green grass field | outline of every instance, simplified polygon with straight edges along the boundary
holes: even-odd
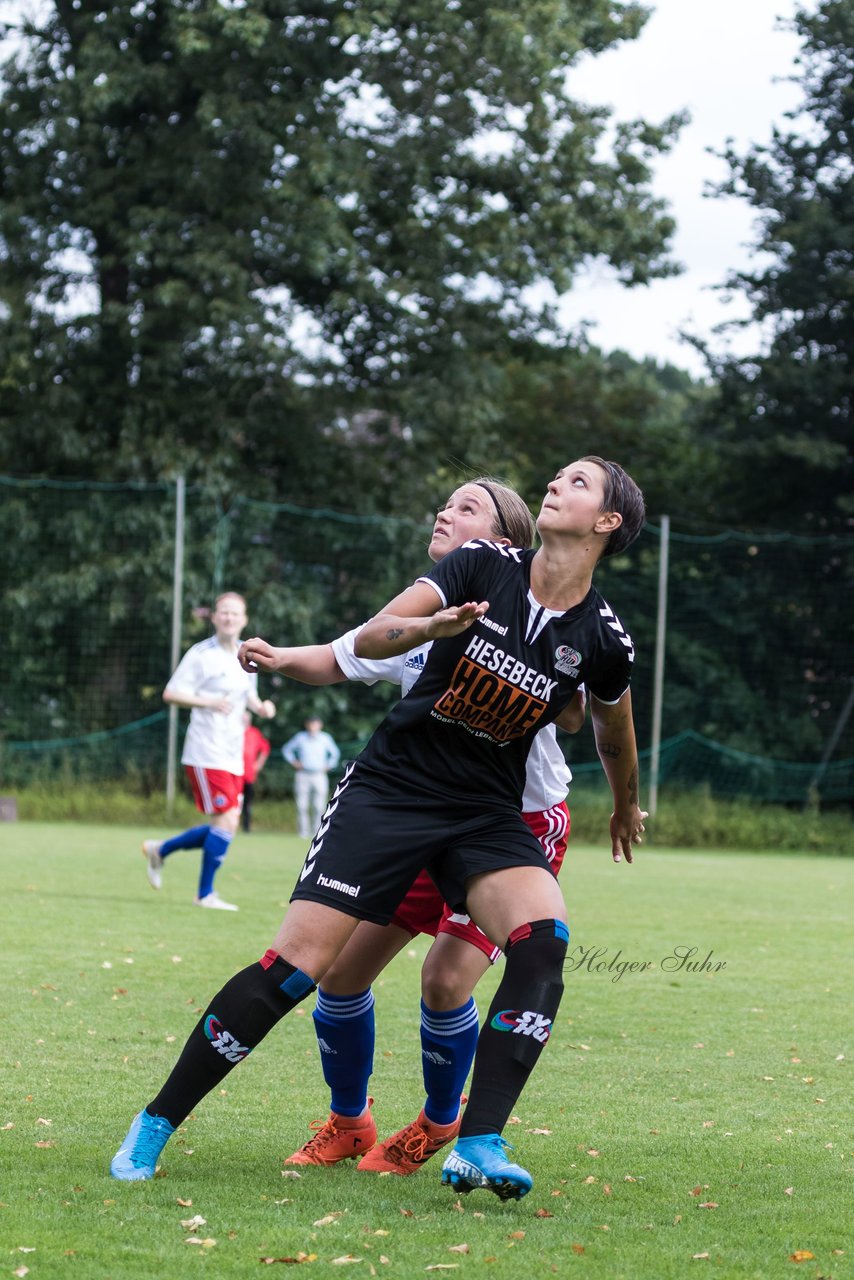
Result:
[[[281,1262],[302,1261],[312,1274],[401,1277],[435,1271],[500,1279],[571,1274],[605,1280],[703,1276],[854,1276],[852,1037],[854,860],[809,856],[641,850],[634,867],[613,867],[607,848],[571,847],[563,878],[572,929],[566,991],[556,1030],[506,1134],[536,1182],[525,1201],[504,1205],[486,1192],[459,1199],[439,1184],[439,1157],[413,1178],[372,1177],[351,1164],[285,1178],[280,1165],[328,1108],[307,1000],[208,1098],[164,1150],[161,1175],[151,1183],[121,1184],[109,1179],[108,1164],[136,1110],[154,1095],[209,997],[235,970],[261,955],[274,934],[305,848],[294,836],[239,836],[217,886],[240,913],[202,912],[192,905],[198,854],[177,854],[167,865],[163,892],[150,891],[139,851],[143,830],[125,827],[18,823],[0,829],[4,1035],[0,1103],[0,1275],[48,1278],[249,1277]],[[378,1052],[372,1087],[381,1134],[413,1118],[421,1104],[417,974],[427,941],[418,938],[377,985]],[[490,974],[477,995],[483,1013],[496,980]],[[694,971],[679,961],[680,948],[693,948]]]

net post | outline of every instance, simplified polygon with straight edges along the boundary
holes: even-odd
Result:
[[[657,813],[659,780],[664,668],[664,655],[666,636],[667,591],[669,568],[670,515],[661,516],[655,655],[654,659],[652,731],[650,761],[649,814],[652,819]]]
[[[176,479],[175,504],[175,527],[174,548],[171,659],[170,672],[175,670],[179,662],[181,649],[181,621],[183,594],[183,572],[185,527],[185,476],[179,475]],[[178,718],[178,707],[174,703],[169,706],[167,750],[166,809],[170,817],[173,812],[176,792]]]

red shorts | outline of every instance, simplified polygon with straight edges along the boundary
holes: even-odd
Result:
[[[242,809],[244,777],[224,771],[186,765],[185,770],[191,786],[196,807],[204,814],[213,814],[224,813],[234,808]]]
[[[436,937],[439,933],[454,936],[478,948],[494,963],[502,953],[466,915],[450,911],[428,873],[422,870],[390,922],[414,935],[421,933]],[[559,873],[566,852],[570,828],[570,815],[565,802],[560,802],[546,811],[526,812],[521,816],[540,843],[555,874]]]

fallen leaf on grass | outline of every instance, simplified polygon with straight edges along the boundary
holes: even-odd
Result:
[[[580,1255],[583,1255],[585,1252],[585,1248],[581,1245],[574,1242],[571,1246],[573,1253]]]
[[[602,1153],[596,1149],[588,1149],[586,1154],[591,1157],[597,1157]]]
[[[362,1258],[347,1254],[331,1260],[330,1259],[331,1265],[341,1265],[353,1263],[358,1263],[362,1261]]]
[[[296,1256],[273,1257],[269,1256],[259,1258],[261,1263],[267,1265],[276,1263],[289,1264],[297,1264],[305,1262],[314,1262],[318,1255],[301,1252]]]
[[[55,1147],[55,1142],[47,1140],[45,1141],[39,1141],[35,1143],[35,1147],[44,1149],[49,1148]]]
[[[283,1178],[294,1179],[300,1179],[302,1175],[298,1171],[289,1169],[283,1169],[280,1171]]]
[[[470,1251],[470,1246],[466,1243],[448,1247],[448,1251],[451,1252],[463,1254],[468,1254]]]
[[[200,1238],[196,1236],[190,1236],[185,1241],[186,1244],[196,1245],[204,1247],[212,1247],[216,1245],[217,1241],[213,1238]]]
[[[176,1202],[179,1206],[184,1207],[192,1207],[193,1202],[192,1199],[188,1199],[176,1198]]]
[[[194,1230],[199,1227],[208,1224],[202,1216],[197,1214],[191,1218],[183,1220],[181,1220],[181,1226],[189,1230]]]
[[[336,1211],[326,1215],[322,1218],[313,1222],[314,1227],[318,1227],[333,1224],[343,1216],[344,1211]]]
[[[414,1213],[411,1209],[401,1208],[400,1211],[401,1216],[408,1218],[414,1217]]]
[[[518,1239],[520,1240],[525,1238],[526,1234],[525,1230],[519,1230],[509,1234],[508,1238],[513,1239]]]
[[[592,1175],[590,1175],[583,1180],[586,1185],[594,1184],[598,1182],[598,1178]]]
[[[784,1190],[784,1194],[788,1196],[792,1196],[794,1188],[793,1187],[789,1187],[785,1189]]]
[[[22,1278],[26,1276],[30,1272],[28,1267],[22,1265],[14,1270],[12,1274],[17,1277]]]
[[[434,1271],[454,1269],[458,1268],[459,1264],[446,1264],[438,1264],[428,1265],[425,1269],[425,1271],[430,1272]]]
[[[709,1252],[703,1252],[692,1255],[692,1260],[698,1260],[709,1259],[710,1255]]]
[[[28,1246],[18,1246],[17,1249],[18,1252],[27,1253],[35,1252],[37,1248]]]
[[[796,1250],[793,1254],[789,1256],[789,1261],[798,1263],[814,1259],[815,1255],[810,1250]]]
[[[708,1189],[708,1185],[702,1186],[698,1184],[690,1191],[689,1195],[696,1197],[702,1194],[702,1190]]]
[[[543,1219],[548,1218],[553,1218],[555,1215],[549,1211],[543,1208],[538,1208],[533,1215],[537,1218]]]
[[[53,1123],[52,1119],[48,1119],[43,1117],[38,1117],[36,1123],[42,1125],[49,1126]]]
[[[719,1207],[718,1203],[709,1201],[710,1202],[702,1202],[698,1207],[705,1209],[715,1209]]]
[[[0,1126],[3,1130],[8,1130],[14,1128],[14,1122],[9,1122],[2,1126]]]
[[[551,1135],[553,1131],[548,1128],[534,1128],[526,1130],[527,1133],[535,1135]]]

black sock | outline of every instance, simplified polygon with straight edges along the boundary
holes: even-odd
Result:
[[[562,975],[568,940],[567,925],[555,920],[541,920],[524,925],[512,933],[505,948],[505,971],[480,1032],[474,1064],[470,1100],[463,1113],[460,1137],[469,1137],[502,1131],[549,1037],[563,991]]]
[[[190,1035],[179,1059],[162,1089],[147,1107],[149,1114],[164,1117],[175,1127],[182,1122],[199,1101],[217,1085],[262,1040],[278,1021],[316,988],[311,978],[285,961],[273,951],[268,951],[262,959],[243,970],[230,979],[215,997]]]

